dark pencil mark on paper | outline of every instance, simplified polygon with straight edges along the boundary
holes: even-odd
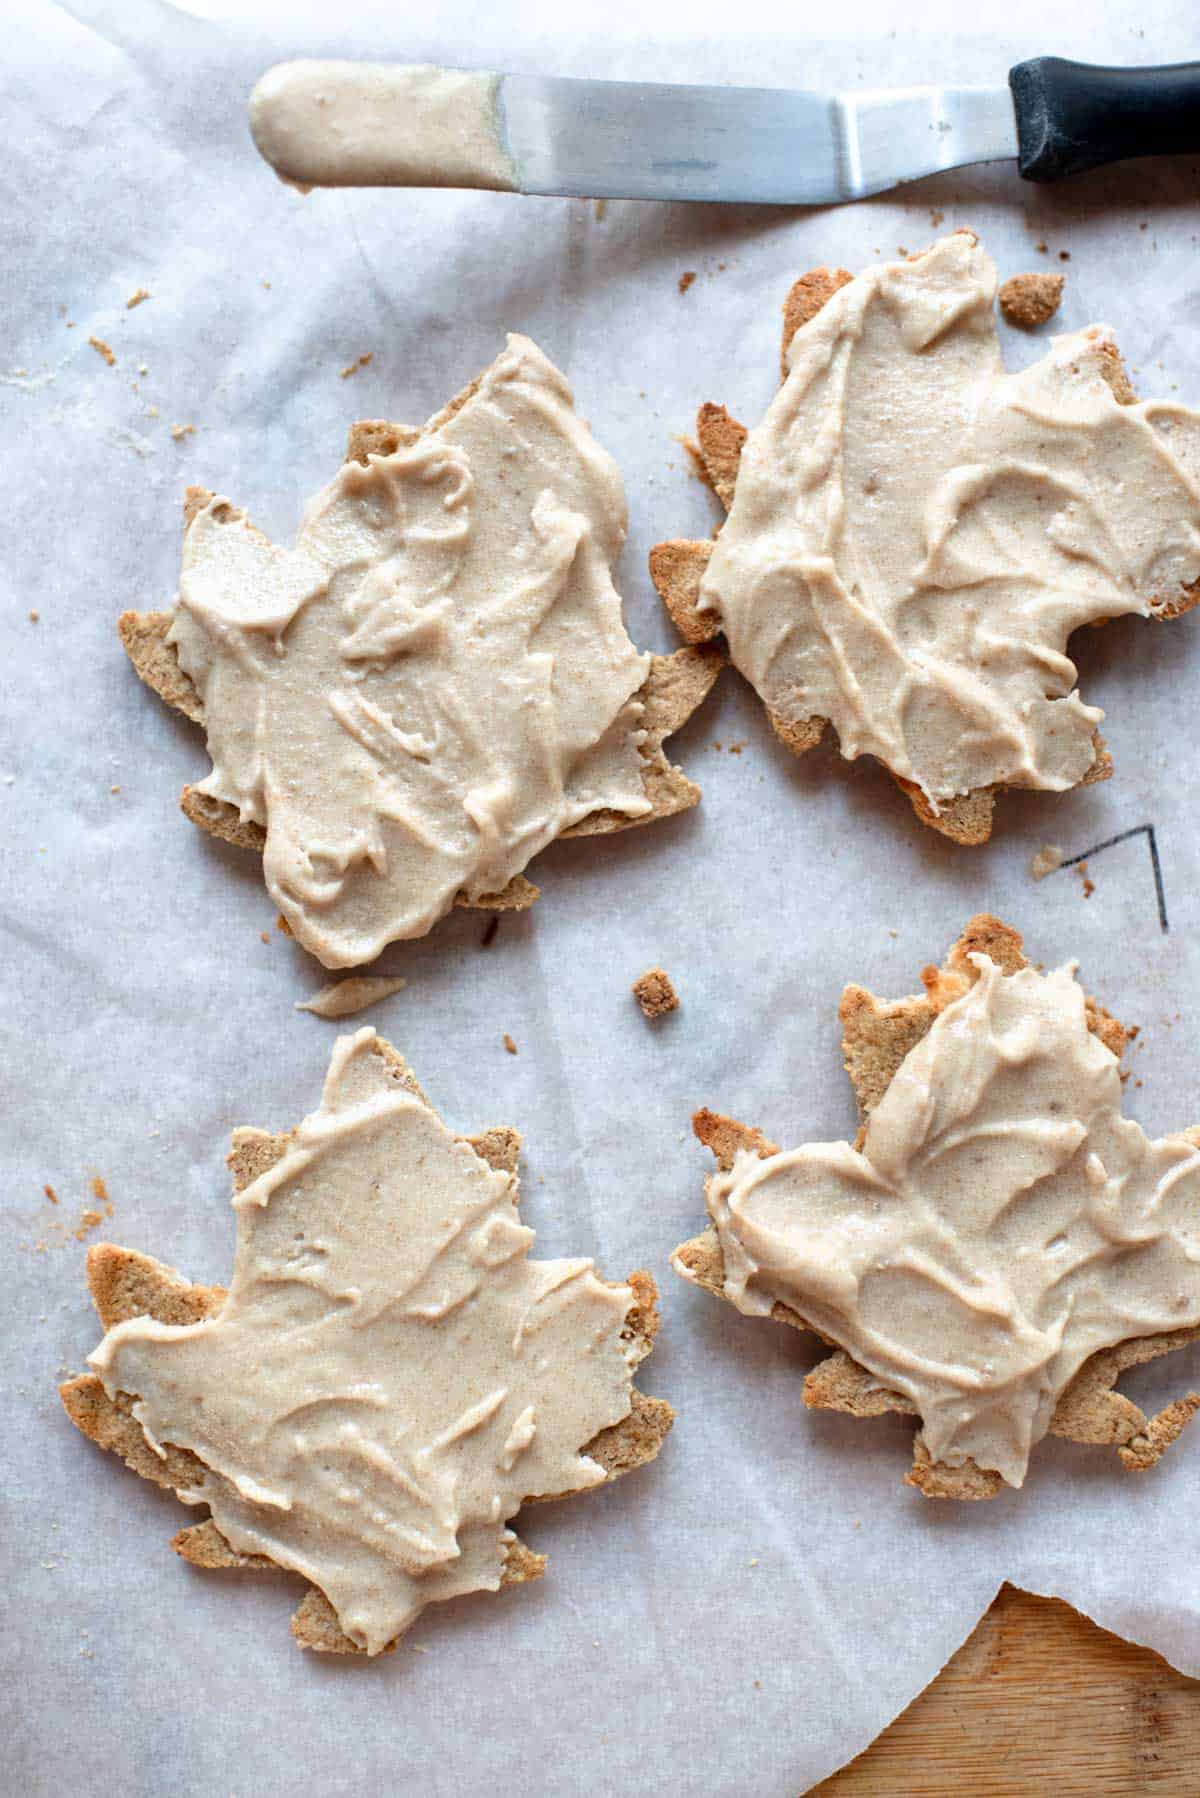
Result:
[[[1155,830],[1152,824],[1147,823],[1126,830],[1085,849],[1074,855],[1063,857],[1057,867],[1045,871],[1055,872],[1090,861],[1101,852],[1140,835],[1147,837],[1154,884],[1159,925],[1162,932],[1167,934],[1169,927],[1164,886]]]

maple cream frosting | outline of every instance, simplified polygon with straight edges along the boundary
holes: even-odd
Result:
[[[393,454],[345,464],[307,508],[294,549],[278,548],[218,497],[188,527],[170,641],[201,696],[213,771],[198,787],[265,828],[264,870],[268,888],[298,939],[329,968],[373,960],[389,941],[425,934],[461,893],[474,900],[497,894],[557,834],[601,808],[638,818],[651,810],[642,782],[640,690],[651,664],[629,641],[609,569],[624,540],[626,513],[619,471],[575,413],[567,381],[529,339],[513,335],[462,404],[447,410]]]
[[[766,1315],[781,1301],[917,1409],[931,1460],[954,1466],[969,1459],[1020,1487],[1032,1447],[1046,1431],[1059,1396],[1090,1355],[1117,1342],[1200,1324],[1200,1151],[1182,1134],[1150,1141],[1137,1123],[1121,1116],[1119,1061],[1087,1028],[1084,997],[1071,965],[1045,976],[1029,968],[1007,976],[986,956],[974,954],[978,982],[944,1009],[901,1065],[868,1121],[860,1153],[845,1142],[812,1144],[762,1159],[741,1149],[729,1171],[710,1178],[706,1197],[724,1257],[724,1293],[745,1314]]]
[[[258,149],[284,180],[299,186],[398,185],[516,190],[516,174],[505,144],[498,96],[499,76],[486,71],[462,71],[433,66],[308,60],[275,65],[257,83],[249,103],[250,126]]]
[[[526,1498],[582,1490],[606,1477],[581,1448],[631,1410],[632,1362],[621,1332],[634,1298],[631,1287],[600,1282],[589,1260],[530,1261],[533,1232],[519,1222],[516,1177],[493,1169],[445,1127],[428,1105],[390,1078],[370,1027],[337,1042],[319,1110],[301,1122],[281,1160],[234,1198],[238,1235],[233,1281],[219,1313],[198,1325],[172,1326],[139,1316],[110,1328],[90,1360],[109,1395],[136,1394],[134,1415],[157,1453],[165,1442],[190,1450],[204,1464],[203,1476],[179,1497],[208,1507],[230,1544],[302,1574],[330,1598],[344,1633],[372,1654],[386,1647],[428,1603],[498,1584],[511,1533],[505,1526]]]
[[[791,340],[786,382],[742,450],[732,505],[700,587],[699,610],[718,614],[735,663],[784,724],[822,716],[834,725],[845,757],[872,754],[937,802],[997,783],[1061,790],[1079,782],[1094,760],[1093,734],[1103,712],[1081,701],[1066,639],[1084,623],[1168,604],[1200,576],[1200,414],[1170,403],[1118,404],[1103,374],[1116,352],[1106,325],[1055,338],[1041,362],[1007,374],[995,330],[996,268],[971,235],[959,232],[913,260],[871,268],[838,291]]]

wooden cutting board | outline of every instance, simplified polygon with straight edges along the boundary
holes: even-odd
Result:
[[[933,1683],[851,1764],[811,1790],[811,1798],[1042,1798],[1104,1798],[1146,1793],[1158,1798],[1200,1798],[1200,1682],[1182,1676],[1157,1655],[1105,1632],[1065,1604],[1005,1586],[974,1632]]]

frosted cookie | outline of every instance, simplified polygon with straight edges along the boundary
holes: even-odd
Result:
[[[276,547],[224,498],[189,489],[179,593],[170,612],[123,614],[119,633],[141,679],[205,730],[213,771],[182,794],[182,810],[206,831],[262,854],[267,887],[298,940],[330,969],[368,963],[391,941],[424,935],[453,904],[518,910],[538,897],[523,869],[554,837],[616,830],[668,816],[697,803],[699,791],[661,750],[709,690],[721,663],[713,650],[641,655],[628,638],[609,569],[625,538],[626,509],[619,471],[576,414],[566,380],[528,339],[513,336],[493,365],[420,430],[371,422],[352,428],[346,463],[306,509],[294,549]]]
[[[925,994],[889,1004],[852,985],[842,995],[843,1053],[864,1121],[855,1143],[820,1143],[782,1152],[759,1131],[705,1110],[692,1123],[719,1163],[705,1190],[711,1225],[672,1257],[677,1272],[744,1311],[814,1331],[834,1350],[804,1381],[805,1404],[865,1417],[895,1410],[920,1417],[908,1481],[930,1497],[981,1499],[1023,1482],[1031,1450],[1047,1431],[1083,1443],[1113,1444],[1125,1468],[1142,1471],[1156,1461],[1200,1405],[1192,1392],[1150,1419],[1113,1388],[1121,1372],[1200,1338],[1200,1128],[1152,1141],[1121,1113],[1123,1026],[1082,992],[1071,965],[1044,976],[1027,963],[1019,934],[986,914],[971,920],[941,969],[924,970]]]
[[[200,1567],[285,1568],[309,1582],[291,1627],[303,1647],[372,1655],[392,1645],[428,1603],[539,1578],[546,1563],[507,1527],[523,1503],[585,1491],[654,1459],[673,1420],[670,1405],[636,1391],[632,1377],[658,1332],[655,1283],[643,1272],[618,1285],[599,1280],[589,1260],[529,1260],[533,1234],[518,1218],[517,1132],[503,1128],[458,1138],[438,1118],[398,1054],[369,1027],[337,1041],[319,1109],[286,1135],[237,1129],[231,1156],[238,1243],[230,1289],[197,1286],[148,1256],[102,1244],[88,1254],[89,1287],[106,1333],[84,1374],[60,1388],[67,1413],[86,1435],[208,1515],[173,1538],[176,1552]]]
[[[797,754],[814,746],[831,723],[847,760],[870,754],[890,769],[924,823],[963,844],[988,839],[996,791],[1009,786],[1059,791],[1107,777],[1112,767],[1097,729],[1103,714],[1080,699],[1066,641],[1078,627],[1129,613],[1168,619],[1200,598],[1200,414],[1171,403],[1136,403],[1107,325],[1053,339],[1041,361],[1015,374],[1004,371],[995,322],[996,270],[971,233],[957,233],[910,260],[876,266],[853,278],[843,270],[815,270],[795,285],[785,308],[784,384],[758,427],[749,433],[719,405],[702,406],[697,425],[700,460],[729,515],[713,542],[667,541],[651,552],[651,574],[673,620],[692,644],[725,634],[733,662],[757,690],[780,737]]]

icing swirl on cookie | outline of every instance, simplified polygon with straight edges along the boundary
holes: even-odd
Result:
[[[134,1414],[152,1448],[171,1443],[199,1457],[203,1476],[180,1497],[209,1507],[221,1534],[237,1549],[301,1573],[327,1595],[347,1636],[373,1654],[388,1645],[428,1603],[498,1585],[511,1534],[506,1525],[526,1498],[583,1490],[606,1477],[582,1447],[630,1412],[634,1349],[622,1337],[634,1291],[598,1280],[590,1260],[529,1261],[533,1233],[518,1220],[516,1177],[490,1167],[390,1072],[368,1027],[337,1042],[319,1110],[299,1124],[283,1157],[235,1198],[238,1238],[233,1281],[220,1311],[202,1323],[177,1327],[139,1316],[112,1327],[90,1359],[108,1393],[136,1395]]]
[[[329,968],[371,961],[391,941],[425,934],[460,893],[477,900],[497,894],[560,832],[603,808],[636,818],[650,811],[642,780],[639,690],[650,668],[626,633],[609,568],[625,537],[625,506],[618,469],[576,415],[565,379],[528,339],[515,336],[466,397],[392,454],[347,463],[308,507],[294,550],[274,546],[221,498],[200,510],[187,531],[171,641],[202,698],[212,771],[199,788],[266,828],[264,868],[268,888],[298,939]]]
[[[871,268],[838,291],[791,341],[787,381],[741,452],[732,506],[700,586],[699,609],[719,615],[734,661],[784,725],[819,716],[831,720],[846,758],[870,753],[923,791],[932,805],[996,783],[1059,790],[1078,784],[1093,764],[1100,710],[1082,703],[1066,645],[1071,632],[1091,621],[1171,607],[1200,575],[1200,414],[1168,403],[1119,404],[1107,379],[1120,366],[1108,326],[1054,339],[1044,359],[1019,373],[1005,373],[994,324],[995,267],[970,235],[960,232],[913,260]]]
[[[1150,1141],[1136,1122],[1122,1117],[1119,1062],[1087,1027],[1085,998],[1070,966],[1044,976],[1029,968],[1006,976],[987,956],[974,954],[977,982],[943,1010],[905,1059],[869,1118],[860,1152],[846,1143],[820,1143],[762,1158],[742,1149],[730,1169],[709,1179],[706,1198],[724,1256],[725,1294],[743,1313],[766,1316],[780,1300],[918,1410],[930,1459],[953,1466],[970,1459],[1020,1487],[1032,1447],[1046,1432],[1058,1398],[1089,1356],[1118,1342],[1200,1324],[1200,1150],[1182,1134]]]

